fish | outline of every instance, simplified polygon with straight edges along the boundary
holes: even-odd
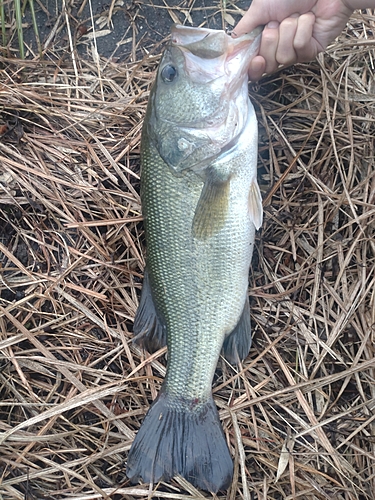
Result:
[[[231,485],[233,474],[233,462],[212,395],[212,383],[220,353],[232,364],[238,364],[248,355],[251,344],[251,329],[248,290],[248,278],[256,231],[262,224],[262,199],[257,180],[257,121],[254,109],[248,95],[247,66],[258,50],[262,27],[248,34],[234,39],[224,31],[175,25],[171,31],[171,40],[163,54],[149,98],[141,138],[141,198],[146,240],[146,265],[140,301],[134,323],[135,341],[151,353],[167,345],[167,371],[160,392],[150,407],[130,449],[127,460],[127,476],[133,483],[140,480],[153,484],[180,475],[196,487],[214,493],[225,490]]]

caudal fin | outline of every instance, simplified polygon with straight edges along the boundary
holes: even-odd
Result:
[[[214,493],[228,488],[231,482],[233,473],[233,463],[226,443],[216,407],[212,398],[206,403],[198,406],[194,400],[190,405],[186,402],[182,405],[179,401],[173,400],[162,390],[158,397],[151,406],[137,435],[130,450],[127,463],[127,476],[135,482],[141,479],[145,482],[154,484],[161,480],[169,481],[173,476],[179,474],[195,486],[204,490]]]

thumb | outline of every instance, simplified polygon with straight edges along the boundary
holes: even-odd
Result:
[[[232,36],[237,37],[246,33],[249,33],[257,27],[261,25],[267,24],[270,19],[266,14],[265,10],[258,7],[257,1],[253,1],[250,7],[246,12],[242,18],[235,27],[232,32]]]

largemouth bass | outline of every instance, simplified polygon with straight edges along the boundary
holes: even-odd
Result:
[[[233,473],[233,464],[211,393],[212,382],[220,352],[232,363],[237,363],[248,355],[251,343],[248,278],[255,232],[262,224],[262,201],[257,182],[257,122],[254,110],[248,96],[247,69],[250,60],[257,52],[261,28],[234,40],[223,31],[176,26],[172,30],[171,41],[162,58],[150,96],[142,133],[141,152],[141,195],[147,243],[147,264],[140,303],[134,326],[135,337],[151,352],[167,344],[168,348],[167,374],[159,394],[151,406],[129,452],[126,475],[131,479],[154,483],[180,474],[194,485],[214,493],[230,486]]]

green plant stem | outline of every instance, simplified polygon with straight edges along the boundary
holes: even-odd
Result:
[[[19,45],[20,58],[23,59],[25,55],[24,50],[23,32],[22,27],[22,19],[21,4],[20,0],[14,0],[15,9],[16,25],[17,32]]]
[[[29,2],[31,13],[34,31],[37,43],[38,48],[39,56],[42,57],[42,49],[41,45],[40,40],[37,23],[36,20],[34,5],[33,0],[29,0]]]
[[[2,0],[0,0],[0,12],[1,22],[2,42],[2,46],[4,51],[5,51],[6,45],[6,35],[5,22],[5,18],[4,1]]]

